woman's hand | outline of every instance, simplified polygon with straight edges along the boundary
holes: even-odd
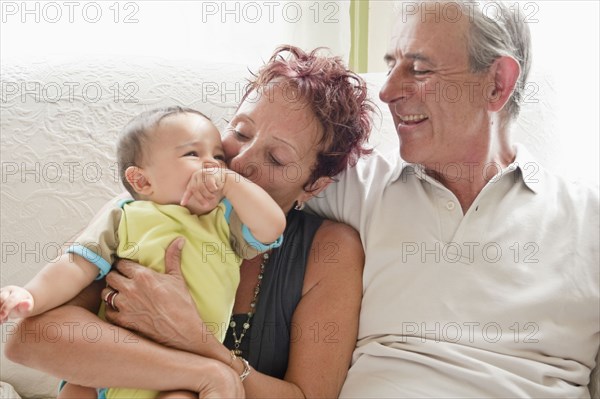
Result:
[[[104,299],[111,289],[119,291],[114,300],[114,304],[118,311],[106,306],[106,317],[109,322],[136,331],[158,343],[178,349],[204,356],[215,358],[215,351],[222,350],[221,346],[199,316],[194,302],[189,293],[185,282],[181,274],[181,251],[186,239],[179,237],[170,244],[165,253],[165,274],[159,273],[128,260],[119,260],[116,265],[117,270],[109,273],[105,279],[109,287],[101,291]]]
[[[200,395],[201,398],[246,398],[244,387],[238,374],[232,369],[226,365],[220,362],[215,361],[215,366],[211,373],[206,375],[206,378],[202,378],[202,381],[199,385],[196,390]]]

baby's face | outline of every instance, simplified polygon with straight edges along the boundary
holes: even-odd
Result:
[[[210,167],[226,167],[223,149],[219,132],[211,122],[199,115],[190,113],[181,113],[164,118],[150,135],[144,154],[144,167],[145,175],[152,187],[152,193],[147,195],[148,199],[161,204],[179,204],[192,174],[200,169]],[[193,211],[195,205],[193,197],[187,207]]]

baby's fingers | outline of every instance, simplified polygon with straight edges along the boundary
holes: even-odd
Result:
[[[202,190],[201,182],[199,174],[194,174],[191,178],[187,185],[186,190],[183,195],[180,205],[184,206],[188,205],[191,198],[194,197],[196,200],[201,202],[202,196],[200,195]]]
[[[2,287],[4,288],[0,288],[0,308],[1,308],[6,300],[9,296],[11,291],[9,287]]]
[[[5,321],[9,314],[17,303],[16,295],[12,295],[12,290],[5,288],[3,288],[0,294],[0,320]]]
[[[186,206],[188,203],[193,194],[192,190],[188,187],[184,193],[180,203],[181,206]]]
[[[205,185],[207,189],[211,194],[215,193],[219,191],[219,185],[217,179],[221,178],[220,177],[219,175],[207,175],[205,181]],[[212,199],[214,199],[214,195],[213,194]]]
[[[9,310],[6,305],[6,301],[8,298],[10,294],[8,290],[4,288],[3,287],[0,291],[0,324],[7,320],[8,312],[10,312],[10,308]]]
[[[33,302],[29,299],[24,299],[24,300],[18,303],[9,315],[10,318],[21,318],[26,317],[30,315],[32,310],[33,310]]]
[[[17,318],[26,317],[32,312],[34,304],[33,303],[33,299],[29,293],[29,292],[20,287],[12,286],[2,288],[2,292],[0,294],[0,298],[2,299],[0,309],[0,320],[4,321],[8,318]]]

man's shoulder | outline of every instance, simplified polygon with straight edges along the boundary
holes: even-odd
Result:
[[[588,183],[570,178],[550,171],[541,167],[539,177],[539,183],[535,183],[535,199],[527,204],[539,209],[542,217],[546,220],[560,221],[561,228],[563,233],[570,232],[587,241],[591,240],[597,242],[600,224],[600,201],[598,187]]]
[[[339,181],[345,180],[349,182],[355,182],[370,188],[374,185],[380,185],[383,187],[398,178],[402,170],[405,165],[397,152],[385,152],[375,149],[372,153],[360,159],[355,166],[349,167],[339,175]]]
[[[569,177],[565,174],[557,173],[539,163],[537,159],[524,145],[516,143],[517,155],[516,163],[520,169],[523,182],[533,191],[557,203],[579,205],[587,203],[598,203],[599,197],[598,185],[591,184],[586,182],[582,179],[576,177]]]
[[[542,167],[540,169],[541,177],[540,181],[542,190],[544,194],[553,196],[557,198],[559,202],[567,202],[576,205],[580,205],[587,204],[592,205],[596,204],[596,208],[600,200],[599,190],[598,186],[584,181],[571,178],[550,171]]]

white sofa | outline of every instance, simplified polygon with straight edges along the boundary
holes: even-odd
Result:
[[[134,114],[158,106],[176,104],[197,108],[212,118],[220,129],[225,125],[224,119],[232,115],[242,95],[245,80],[250,74],[243,65],[206,64],[195,60],[136,59],[4,60],[1,67],[2,92],[0,121],[2,170],[1,219],[2,261],[0,284],[25,284],[40,267],[59,253],[61,245],[83,227],[106,201],[122,190],[116,174],[114,143],[118,131]],[[544,165],[552,165],[551,161],[561,154],[557,144],[551,109],[552,89],[542,85],[538,95],[546,101],[526,104],[515,133],[515,140],[525,143]],[[12,363],[0,355],[0,380],[11,384],[23,398],[46,398],[55,396],[57,379]],[[388,109],[379,103],[382,115],[377,118],[371,144],[385,151],[397,151],[397,142]],[[366,74],[376,101],[378,89],[385,78],[384,74]],[[12,333],[15,324],[7,323],[2,326],[2,343]],[[15,398],[8,385],[0,385],[0,396]],[[37,333],[51,338],[53,331],[41,329]],[[594,387],[593,397],[599,397]]]

